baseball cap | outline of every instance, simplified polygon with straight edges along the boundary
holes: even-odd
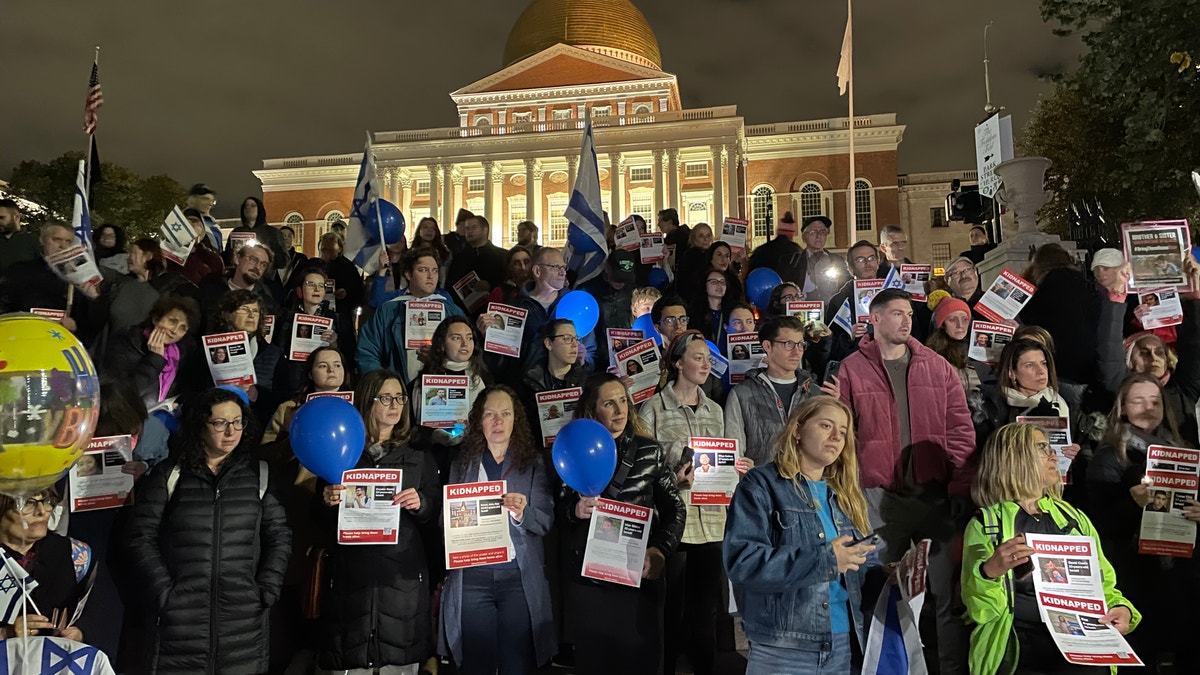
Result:
[[[612,281],[620,283],[635,283],[635,272],[636,260],[632,252],[622,249],[618,249],[609,254],[607,261],[609,273],[609,277]]]
[[[817,215],[806,219],[803,224],[801,231],[805,230],[813,224],[819,222],[825,225],[826,229],[832,229],[832,222],[828,217],[821,215]]]
[[[1091,265],[1092,270],[1099,266],[1110,267],[1119,267],[1125,264],[1124,255],[1120,250],[1113,248],[1104,248],[1095,252]]]
[[[207,184],[199,183],[192,186],[189,191],[189,196],[199,196],[212,194],[216,194],[215,191],[208,187]]]

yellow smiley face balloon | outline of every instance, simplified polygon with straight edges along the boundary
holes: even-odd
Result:
[[[99,382],[89,355],[75,336],[58,323],[28,314],[0,315],[0,492],[18,497],[30,495],[51,485],[61,477],[82,453],[92,436],[99,413]]]

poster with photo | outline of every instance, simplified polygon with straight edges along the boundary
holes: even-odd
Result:
[[[933,268],[931,264],[901,264],[899,268],[901,281],[904,285],[904,289],[911,294],[913,300],[923,302],[927,300],[926,289],[926,283],[931,280]]]
[[[664,245],[664,235],[661,233],[648,233],[640,236],[640,262],[643,264],[650,264],[657,263],[663,260],[665,256]]]
[[[728,360],[731,383],[735,385],[743,381],[747,371],[760,365],[765,356],[765,352],[757,332],[751,333],[733,334],[727,336],[726,356]]]
[[[661,365],[657,347],[653,339],[647,339],[617,354],[617,366],[621,375],[629,377],[633,380],[633,384],[630,388],[632,403],[637,404],[653,396],[659,382]]]
[[[248,245],[256,245],[255,235],[251,232],[233,232],[228,235],[228,240],[230,252],[230,259],[236,259],[241,249]]]
[[[582,387],[569,388],[535,393],[535,399],[539,424],[541,430],[543,447],[551,447],[558,432],[568,423],[574,419],[575,408],[582,393]]]
[[[825,308],[823,303],[819,301],[789,301],[786,305],[786,312],[788,316],[795,316],[801,319],[804,323],[823,322],[824,312]]]
[[[982,316],[994,323],[1003,323],[1014,319],[1029,301],[1036,291],[1036,287],[1010,270],[1004,269],[979,300],[974,309]]]
[[[482,307],[488,296],[488,292],[480,289],[486,287],[486,283],[482,283],[475,271],[470,271],[453,285],[453,289],[467,309],[469,314],[474,314]]]
[[[420,426],[448,429],[466,423],[470,408],[469,387],[469,375],[421,375],[421,405]]]
[[[439,301],[405,300],[404,320],[405,324],[405,350],[417,350],[431,345],[433,334],[446,315],[445,305]]]
[[[634,216],[630,216],[621,222],[616,231],[615,236],[615,243],[617,247],[631,252],[638,251],[641,245],[641,233],[633,217]]]
[[[293,361],[306,362],[312,352],[324,345],[323,338],[326,332],[332,330],[333,319],[319,316],[304,314],[296,314],[293,321],[289,359]]]
[[[870,304],[876,294],[885,288],[886,280],[882,279],[853,280],[853,306],[855,322],[860,324],[869,323],[869,312]]]
[[[402,469],[355,469],[342,473],[341,484],[345,487],[338,511],[337,536],[338,543],[347,545],[394,544],[398,543],[398,529],[402,506],[393,505],[393,498],[402,491]]]
[[[735,253],[744,250],[747,244],[748,226],[748,221],[744,219],[728,217],[724,219],[719,240],[729,244],[731,250]]]
[[[1180,291],[1190,291],[1190,281],[1184,270],[1184,262],[1191,250],[1189,225],[1187,220],[1130,222],[1122,225],[1122,236],[1126,261],[1130,263],[1131,273],[1128,285],[1131,290],[1139,290],[1170,287]]]
[[[1016,328],[1006,324],[972,321],[969,339],[968,357],[979,362],[993,364],[997,363],[1000,355],[1004,348],[1012,339]]]
[[[1148,310],[1140,319],[1143,327],[1148,330],[1183,324],[1183,312],[1179,292],[1172,288],[1160,288],[1136,292],[1140,306]]]
[[[507,490],[505,481],[494,481],[447,485],[443,487],[443,528],[446,569],[451,570],[508,562],[514,559],[515,553],[509,529],[509,511],[503,507],[503,496]]]
[[[620,329],[608,328],[606,331],[606,338],[608,341],[609,366],[614,367],[617,365],[616,354],[627,349],[646,339],[645,332],[639,329]]]
[[[1200,451],[1152,444],[1147,450],[1147,469],[1143,482],[1147,485],[1151,500],[1143,510],[1139,536],[1139,554],[1158,555],[1189,558],[1193,556],[1198,523],[1184,518],[1182,509],[1189,505],[1189,500],[1197,500],[1200,483]]]
[[[644,563],[651,526],[651,508],[600,498],[590,520],[583,562],[582,577],[640,588]]]
[[[46,262],[58,276],[74,286],[90,298],[98,297],[103,280],[91,251],[81,245],[74,245],[64,250],[44,258]]]
[[[695,506],[730,505],[739,477],[734,465],[739,455],[738,441],[734,439],[693,437],[688,440],[688,447],[693,450],[693,483],[690,490],[689,503]]]
[[[133,489],[134,475],[124,471],[125,464],[133,460],[133,438],[129,435],[92,438],[83,454],[69,470],[70,509],[71,513],[119,508],[125,504]]]
[[[248,335],[244,330],[226,333],[202,336],[204,354],[209,371],[215,386],[231,385],[239,387],[247,387],[257,384],[256,374]]]
[[[485,336],[484,351],[512,357],[520,357],[522,340],[525,325],[528,315],[527,310],[500,303],[489,303],[487,309],[490,320]]]
[[[327,397],[331,397],[340,398],[345,401],[352,404],[354,403],[354,391],[332,391],[330,392],[314,392],[307,395],[305,399],[305,403],[316,398]]]

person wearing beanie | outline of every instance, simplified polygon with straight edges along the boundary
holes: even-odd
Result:
[[[934,329],[925,342],[926,346],[946,359],[956,370],[968,399],[979,387],[982,381],[990,379],[991,370],[988,364],[969,358],[969,338],[972,320],[970,307],[962,300],[952,296],[948,291],[936,290],[928,296],[927,307],[932,312]]]
[[[797,225],[790,211],[784,214],[776,224],[774,237],[769,241],[755,249],[749,260],[748,269],[751,272],[756,269],[765,267],[776,271],[785,282],[796,283],[795,274],[787,269],[788,264],[793,264],[800,258],[801,248],[792,240],[797,231]]]

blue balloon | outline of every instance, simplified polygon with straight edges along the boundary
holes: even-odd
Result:
[[[221,385],[216,387],[218,389],[228,391],[237,395],[248,408],[251,404],[248,394],[245,391],[238,387],[233,385]]]
[[[668,276],[665,270],[658,267],[653,267],[648,274],[648,284],[657,289],[662,290],[669,282]]]
[[[651,314],[647,313],[637,318],[633,323],[632,329],[642,330],[647,338],[653,338],[658,345],[662,346],[662,337],[657,330],[653,322]]]
[[[363,451],[366,438],[366,429],[361,417],[353,405],[341,398],[329,396],[316,398],[301,405],[293,417],[289,432],[293,452],[303,467],[331,484],[340,484],[342,473],[355,467]]]
[[[759,308],[765,308],[769,303],[771,291],[783,282],[780,277],[773,269],[760,267],[750,272],[746,279],[745,286],[745,296]]]
[[[371,244],[378,244],[381,219],[386,244],[396,244],[403,236],[405,225],[405,218],[399,209],[393,204],[380,198],[377,203],[378,207],[373,205],[366,207],[367,216],[366,233],[367,242]]]
[[[598,497],[611,480],[617,465],[617,449],[614,439],[606,427],[593,419],[575,419],[562,428],[557,434],[552,447],[552,459],[558,473],[565,483],[585,497]]]
[[[555,319],[568,319],[574,323],[577,335],[582,338],[594,329],[599,319],[599,307],[595,299],[586,291],[574,290],[569,292],[559,300],[555,310]]]

